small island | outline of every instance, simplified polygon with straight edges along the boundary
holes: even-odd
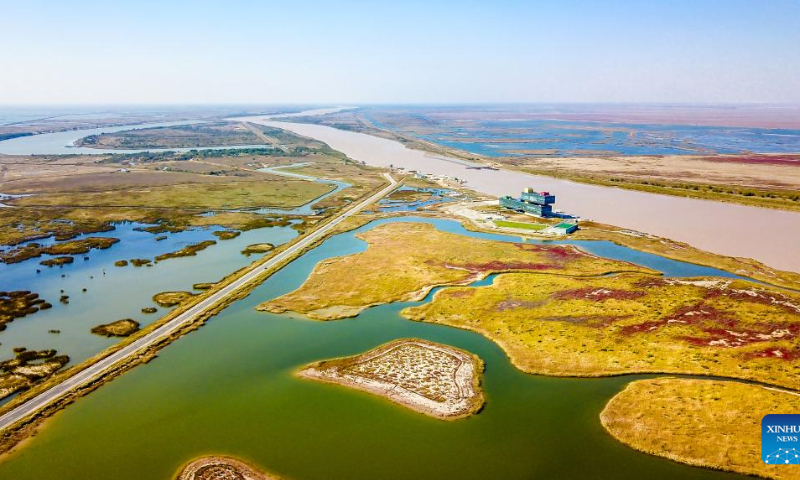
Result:
[[[74,262],[74,258],[70,256],[60,256],[40,261],[41,265],[49,267],[60,266],[67,264],[70,264]]]
[[[169,292],[162,292],[157,294],[152,297],[154,302],[161,307],[170,307],[175,306],[194,296],[194,293],[183,291],[171,291]]]
[[[0,263],[5,263],[10,264],[23,262],[32,258],[37,258],[43,255],[50,255],[60,257],[64,257],[68,255],[86,254],[93,249],[107,249],[119,242],[119,239],[107,237],[89,237],[81,239],[63,242],[50,245],[43,245],[36,242],[32,242],[22,246],[19,246],[0,252]]]
[[[250,256],[251,254],[266,253],[273,250],[275,246],[269,243],[260,243],[258,244],[253,244],[249,245],[244,249],[243,249],[241,253],[246,256]]]
[[[107,324],[99,325],[91,329],[91,333],[108,337],[123,337],[128,336],[138,331],[140,325],[137,321],[127,318],[129,319],[123,319]]]
[[[210,246],[215,245],[217,241],[211,240],[207,240],[195,244],[191,244],[177,251],[156,256],[155,259],[157,262],[172,258],[191,256],[195,256],[198,252],[203,250]]]
[[[176,480],[280,480],[280,477],[270,474],[265,473],[237,459],[231,457],[215,456],[206,456],[195,460],[183,467],[176,477]]]
[[[0,400],[18,391],[27,389],[40,380],[47,379],[58,371],[69,362],[69,357],[65,355],[57,355],[56,350],[29,350],[24,347],[13,348],[15,358],[0,361]]]
[[[478,412],[484,404],[484,397],[480,385],[480,374],[483,370],[483,362],[475,355],[453,347],[418,339],[399,339],[383,345],[360,355],[318,362],[309,365],[298,372],[299,376],[313,380],[338,384],[378,395],[416,411],[439,419],[448,420],[463,418]]]
[[[51,308],[51,304],[40,298],[38,294],[25,290],[6,292],[0,290],[0,331],[6,329],[5,325],[17,318],[21,318],[38,312],[39,310]]]
[[[226,240],[233,239],[239,236],[242,232],[235,230],[219,230],[212,233],[221,240]]]

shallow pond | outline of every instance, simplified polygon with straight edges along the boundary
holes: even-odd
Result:
[[[136,229],[147,225],[132,223],[119,223],[113,231],[81,235],[77,239],[88,237],[116,237],[121,241],[104,250],[92,250],[84,255],[75,255],[73,264],[50,268],[40,265],[39,261],[53,257],[48,255],[13,264],[0,263],[0,291],[31,290],[53,305],[52,309],[40,311],[28,317],[14,319],[0,335],[0,360],[13,357],[12,348],[25,346],[29,349],[56,349],[61,354],[69,355],[74,364],[97,353],[118,340],[93,335],[89,332],[92,327],[124,318],[132,318],[145,325],[156,320],[169,309],[160,308],[156,314],[142,314],[141,308],[157,306],[150,300],[153,294],[170,290],[191,290],[194,283],[215,282],[255,260],[255,256],[247,257],[239,253],[248,245],[256,243],[283,244],[296,236],[296,231],[288,227],[265,228],[247,231],[232,240],[219,240],[212,233],[220,227],[191,229],[176,233],[153,234]],[[141,258],[153,259],[157,255],[176,251],[188,245],[205,240],[217,240],[217,244],[199,252],[194,256],[167,259],[150,267],[115,267],[114,261]],[[61,289],[69,298],[69,305],[60,304]],[[35,241],[44,245],[53,244],[53,238]],[[60,334],[50,334],[48,330],[60,330]],[[161,236],[167,236],[162,242],[155,239]]]
[[[162,350],[156,360],[134,369],[56,415],[31,442],[0,465],[0,478],[119,479],[169,479],[182,464],[197,456],[211,453],[236,455],[291,479],[433,479],[628,478],[633,479],[720,478],[734,475],[685,466],[636,452],[613,440],[602,428],[597,417],[606,402],[636,376],[595,379],[562,379],[524,374],[513,367],[499,347],[478,334],[443,326],[404,321],[398,311],[414,303],[399,303],[370,308],[354,319],[320,323],[295,316],[255,312],[256,304],[298,288],[319,260],[363,251],[366,245],[354,235],[382,223],[405,221],[430,222],[440,229],[477,237],[515,242],[514,237],[467,232],[456,221],[403,218],[378,220],[360,229],[334,236],[268,279],[246,298],[231,305],[202,328]],[[488,401],[484,410],[472,418],[451,422],[438,421],[363,392],[294,378],[293,371],[314,360],[361,353],[390,340],[404,337],[418,337],[455,346],[479,355],[486,363],[484,384]],[[580,246],[612,256],[624,256],[648,266],[659,265],[669,275],[710,274],[709,270],[599,242],[580,242]]]
[[[402,200],[383,199],[378,202],[379,211],[384,212],[411,212],[423,209],[426,207],[456,201],[455,197],[451,196],[454,192],[448,189],[426,188],[419,188],[402,186],[396,191],[413,191],[426,193],[430,193],[430,198],[426,200],[414,200],[410,201]]]

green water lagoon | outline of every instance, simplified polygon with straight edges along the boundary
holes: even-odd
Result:
[[[318,323],[296,315],[274,315],[254,311],[256,304],[299,287],[319,260],[362,251],[366,246],[353,234],[390,220],[383,220],[331,238],[267,280],[244,299],[233,304],[198,330],[162,350],[154,361],[138,367],[56,414],[33,440],[0,464],[1,479],[53,478],[64,479],[166,480],[192,458],[213,453],[235,456],[290,479],[463,479],[643,478],[654,479],[735,477],[729,474],[682,465],[634,451],[613,440],[601,427],[598,416],[605,403],[628,383],[644,375],[596,379],[562,379],[524,374],[513,367],[499,347],[476,333],[403,320],[398,313],[411,302],[370,308],[354,319]],[[487,365],[483,383],[488,403],[478,415],[451,423],[433,419],[364,392],[295,378],[294,371],[315,360],[361,353],[383,343],[403,337],[417,337],[458,347],[479,355]],[[678,275],[680,263],[646,256],[640,263],[661,262]],[[451,221],[412,219],[431,222],[443,230],[459,231],[460,225]],[[508,242],[512,238],[493,236]]]

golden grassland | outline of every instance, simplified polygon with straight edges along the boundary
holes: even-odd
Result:
[[[265,143],[262,139],[244,126],[238,123],[226,122],[210,122],[206,123],[135,129],[89,136],[78,140],[77,145],[87,147],[109,149],[184,148],[215,146],[253,145]]]
[[[4,330],[7,324],[14,320],[37,312],[43,309],[48,309],[53,306],[43,299],[39,297],[39,294],[24,290],[7,292],[5,291],[0,291],[0,331]]]
[[[482,287],[453,287],[437,292],[432,302],[402,311],[407,318],[477,331],[502,346],[516,366],[525,372],[561,376],[598,376],[650,372],[714,375],[754,380],[794,388],[800,387],[800,296],[744,281],[712,278],[670,279],[634,274],[600,278],[574,278],[550,275],[516,273],[497,276],[493,285]]]
[[[563,275],[598,275],[610,272],[628,271],[654,273],[650,270],[628,263],[594,257],[571,246],[497,242],[443,232],[428,224],[416,223],[394,223],[379,226],[357,236],[370,245],[364,253],[329,259],[318,264],[307,281],[297,290],[261,305],[258,309],[274,312],[292,311],[306,314],[311,318],[329,320],[353,316],[371,305],[422,298],[433,286],[470,283],[491,273],[509,271],[533,271]]]
[[[115,190],[88,192],[53,193],[20,198],[15,202],[15,206],[57,206],[86,207],[110,206],[131,207],[163,207],[195,209],[253,208],[260,207],[297,207],[332,190],[333,186],[304,180],[288,180],[266,177],[261,181],[183,184],[160,187],[150,187],[120,191]]]
[[[43,255],[72,255],[85,254],[94,249],[107,249],[119,241],[118,239],[106,237],[89,237],[84,239],[68,241],[47,246],[34,242],[25,245],[25,246],[12,248],[0,254],[0,262],[5,263],[17,263],[25,261],[31,258],[37,258]]]
[[[162,261],[171,258],[176,258],[190,256],[196,256],[198,252],[203,250],[210,246],[215,245],[217,242],[213,240],[207,240],[197,243],[188,245],[176,251],[158,255],[154,258],[156,262]]]
[[[241,253],[246,256],[249,256],[253,254],[259,254],[266,253],[272,250],[274,250],[275,246],[269,243],[260,243],[254,244],[249,245],[242,250]]]
[[[157,305],[164,307],[170,307],[178,305],[192,298],[194,294],[190,292],[182,291],[170,291],[166,292],[161,292],[153,296],[152,299]]]
[[[91,329],[91,333],[109,337],[126,337],[138,331],[140,325],[137,321],[127,318],[129,319],[123,319],[107,324],[99,325]]]
[[[800,479],[800,465],[766,465],[761,458],[761,420],[764,415],[796,412],[800,411],[800,396],[760,386],[728,381],[664,378],[632,382],[607,404],[600,417],[603,425],[617,440],[638,450],[687,464],[777,479]]]
[[[280,151],[273,155],[258,152],[246,154],[234,151],[205,152],[195,158],[184,154],[135,157],[102,155],[20,156],[0,156],[0,190],[4,193],[32,195],[4,202],[17,208],[0,208],[0,244],[15,244],[26,240],[54,235],[62,241],[79,234],[110,230],[114,222],[129,221],[166,224],[175,229],[213,224],[241,230],[269,226],[279,219],[238,210],[261,207],[293,208],[304,204],[332,190],[332,185],[257,171],[264,166],[283,166],[304,163],[303,172],[315,176],[340,180],[352,184],[315,207],[335,211],[383,183],[379,170],[354,162],[323,144],[284,132],[286,144],[298,146],[291,155]],[[214,209],[218,213],[211,218],[197,214]],[[308,218],[304,229],[320,218]]]

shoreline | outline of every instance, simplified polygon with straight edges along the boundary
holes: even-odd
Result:
[[[466,418],[478,413],[485,405],[485,396],[481,386],[481,374],[484,369],[484,363],[477,355],[451,346],[420,339],[396,339],[359,355],[314,362],[296,371],[295,375],[309,380],[351,388],[377,396],[422,414],[446,421]],[[367,363],[373,360],[378,360],[383,356],[405,346],[417,347],[434,351],[454,358],[458,362],[453,375],[452,380],[458,391],[459,398],[455,405],[446,405],[421,394],[382,379],[359,375],[343,373],[335,370]]]
[[[215,288],[206,290],[194,297],[192,301],[180,306],[136,333],[115,344],[91,358],[62,372],[22,393],[0,407],[0,418],[9,415],[17,408],[84,372],[100,362],[168,324],[209,298],[243,278],[249,273],[258,272],[255,276],[242,284],[239,289],[224,297],[204,310],[191,321],[179,325],[174,330],[111,367],[89,382],[65,391],[63,395],[56,397],[52,402],[41,405],[36,410],[13,421],[0,431],[0,462],[23,440],[33,434],[43,420],[59,411],[65,406],[139,364],[147,362],[156,357],[157,351],[189,332],[200,327],[209,319],[234,302],[249,295],[252,290],[270,276],[323,242],[332,235],[339,233],[339,225],[353,215],[352,208],[344,210],[332,219],[323,222],[310,232],[282,245],[248,266],[231,273],[215,284]],[[364,193],[359,199],[357,206],[370,202],[374,197],[401,184],[393,180]],[[314,237],[315,233],[327,227],[329,229]],[[290,251],[302,244],[296,252]],[[273,261],[270,267],[262,266]]]
[[[800,466],[776,466],[766,464],[762,461],[758,441],[761,416],[766,413],[781,413],[775,408],[782,408],[781,404],[791,404],[790,397],[779,400],[782,395],[799,396],[796,392],[781,390],[759,384],[749,384],[733,380],[710,378],[686,378],[667,376],[650,379],[631,381],[607,401],[598,417],[606,434],[621,444],[635,451],[680,464],[713,470],[774,479],[800,478]],[[724,406],[717,406],[721,398],[713,398],[713,403],[698,411],[699,405],[694,405],[692,412],[686,412],[686,407],[677,401],[672,400],[672,411],[666,410],[663,399],[656,394],[649,402],[632,404],[645,392],[650,396],[656,388],[660,390],[677,390],[683,393],[695,393],[698,398],[690,399],[696,404],[706,403],[709,396],[722,396],[722,390],[735,390],[723,398]],[[676,415],[675,425],[670,428],[652,430],[653,412],[649,411],[650,403],[659,403],[658,416]],[[703,429],[709,443],[717,448],[696,448],[691,435],[686,433],[691,427]],[[731,445],[731,430],[740,434],[747,433],[744,444]],[[738,393],[743,398],[748,398],[747,404],[731,405],[736,399],[731,393]],[[716,431],[710,422],[718,424],[725,421],[729,423]],[[699,388],[699,393],[679,389]],[[768,408],[755,414],[752,409]],[[736,432],[737,427],[748,432]],[[741,411],[729,410],[739,406]]]
[[[687,243],[698,248],[723,255],[752,258],[768,265],[779,266],[800,273],[800,257],[794,247],[794,238],[800,236],[800,213],[705,200],[592,185],[507,170],[471,170],[466,167],[449,162],[442,162],[420,150],[411,149],[398,142],[362,133],[344,131],[325,126],[264,120],[256,118],[249,121],[287,130],[322,141],[352,158],[376,166],[399,166],[428,173],[455,176],[465,181],[474,190],[496,196],[518,191],[531,185],[555,192],[563,198],[558,207],[599,222],[637,230]],[[785,225],[790,227],[775,235],[761,235],[754,238],[753,231],[771,231],[769,225]],[[749,218],[748,222],[742,222],[740,218]]]
[[[214,480],[220,478],[235,478],[231,476],[238,474],[245,480],[280,480],[283,478],[270,473],[265,472],[235,457],[220,455],[210,455],[197,458],[182,466],[174,478],[176,480]],[[207,469],[211,469],[211,472],[206,472]],[[219,477],[216,475],[223,475]]]

